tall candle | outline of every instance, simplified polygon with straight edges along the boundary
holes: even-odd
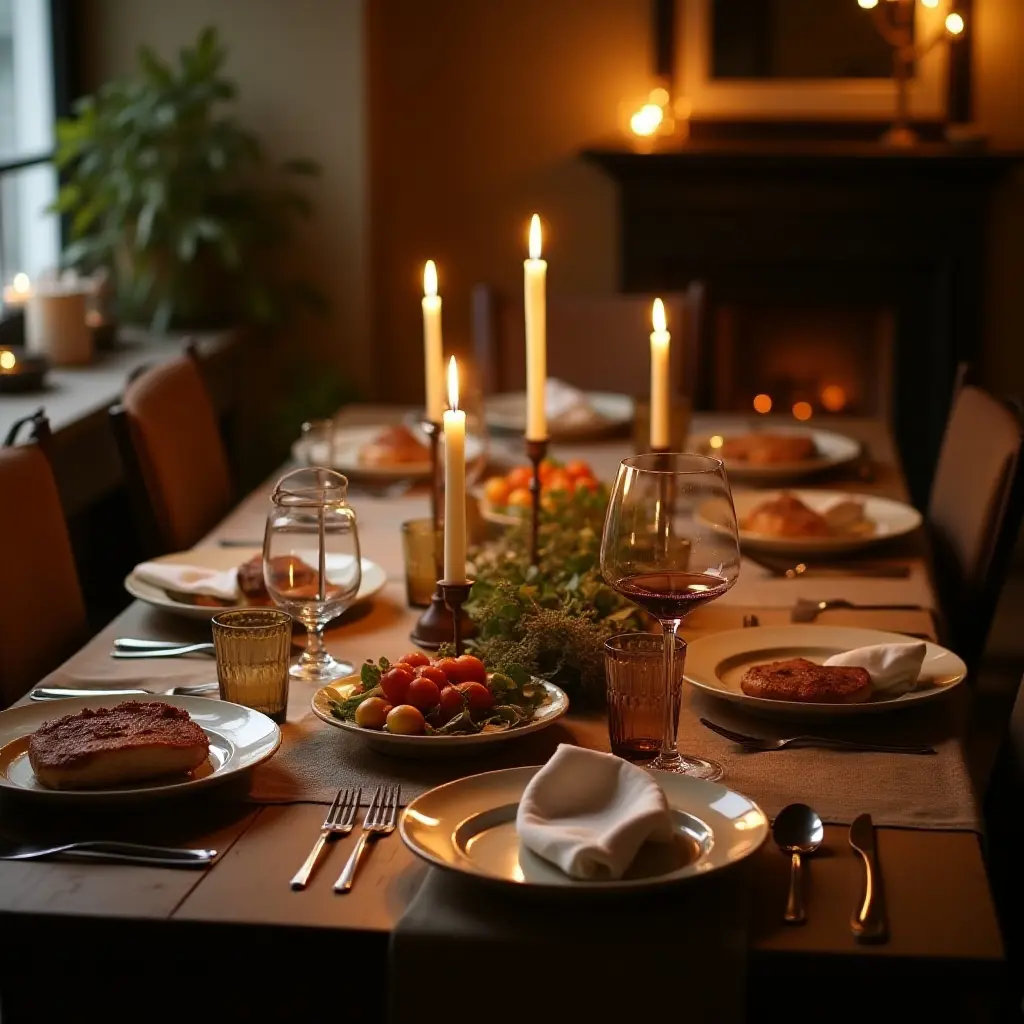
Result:
[[[544,440],[547,436],[547,427],[545,403],[546,369],[546,278],[547,262],[541,259],[541,227],[538,215],[533,214],[529,232],[529,258],[524,263],[524,281],[527,387],[527,440]]]
[[[667,450],[670,446],[670,400],[669,377],[670,335],[666,328],[666,320],[663,302],[660,298],[655,298],[653,305],[652,318],[654,329],[650,336],[651,356],[650,413],[650,446],[652,450]]]
[[[26,273],[18,273],[13,276],[12,285],[3,287],[3,305],[15,309],[24,307],[32,293],[30,279]]]
[[[448,374],[449,409],[443,412],[443,421],[445,448],[445,512],[444,535],[444,580],[450,582],[460,582],[466,580],[467,537],[466,522],[466,477],[465,454],[466,413],[458,408],[458,372],[455,358],[451,357]]]
[[[428,260],[425,265],[423,279],[424,296],[422,300],[425,365],[425,404],[427,420],[433,423],[441,423],[444,406],[444,374],[441,317],[442,301],[438,294],[436,267],[433,260]]]

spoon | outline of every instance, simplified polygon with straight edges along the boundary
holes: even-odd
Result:
[[[777,816],[773,826],[773,837],[782,852],[790,854],[791,858],[790,886],[784,918],[787,923],[796,924],[805,923],[806,917],[803,899],[802,866],[801,856],[815,853],[823,841],[823,824],[819,815],[810,807],[801,803],[793,803],[785,807]]]

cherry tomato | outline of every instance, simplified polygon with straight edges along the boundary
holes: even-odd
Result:
[[[417,735],[423,733],[425,728],[425,720],[419,709],[407,704],[395,706],[388,714],[386,720],[386,727],[388,732],[401,735]]]
[[[453,683],[459,683],[474,682],[485,683],[487,678],[484,663],[478,658],[469,654],[464,654],[453,660],[454,664],[448,674]]]
[[[460,692],[453,686],[447,686],[441,690],[439,702],[439,714],[442,721],[446,722],[458,714],[463,710],[463,701]]]
[[[429,678],[421,676],[413,679],[406,690],[406,699],[407,703],[421,710],[426,710],[438,705],[440,697],[440,690],[437,684]]]
[[[574,481],[568,474],[561,470],[558,470],[550,475],[545,485],[547,490],[551,492],[561,492],[572,493],[574,486]]]
[[[404,703],[407,689],[413,678],[413,669],[405,665],[397,665],[382,675],[380,686],[387,698],[393,705],[400,705]]]
[[[593,478],[593,472],[589,464],[584,460],[577,459],[569,461],[565,466],[564,470],[569,477],[575,480],[583,478]]]
[[[443,670],[433,665],[424,665],[417,668],[415,672],[415,676],[430,679],[437,685],[440,690],[450,683],[448,677]]]
[[[508,507],[513,508],[522,508],[527,509],[532,506],[532,497],[529,490],[524,488],[518,488],[510,492],[507,503]]]
[[[518,466],[509,471],[505,478],[505,480],[510,492],[519,489],[528,489],[532,476],[532,471],[531,467],[525,466]]]
[[[408,666],[412,669],[422,666],[430,665],[430,659],[428,655],[420,651],[413,651],[402,656],[399,660],[398,664]]]
[[[445,674],[447,682],[456,682],[451,673],[456,670],[457,659],[450,657],[435,660],[432,665]]]
[[[382,729],[388,714],[392,709],[392,705],[378,697],[369,697],[357,706],[354,717],[356,724],[361,727],[372,729]]]
[[[546,486],[551,477],[558,469],[555,463],[549,459],[545,459],[541,461],[539,468],[539,475],[542,486]]]
[[[506,505],[511,489],[508,483],[504,478],[498,477],[493,477],[486,482],[484,486],[484,494],[487,500],[491,505],[500,507]]]
[[[596,492],[600,485],[598,481],[591,477],[586,477],[582,478],[578,478],[575,482],[576,490],[586,490],[592,493]]]
[[[487,710],[494,705],[494,697],[492,693],[485,685],[475,681],[457,684],[456,689],[467,698],[471,711],[480,711]]]

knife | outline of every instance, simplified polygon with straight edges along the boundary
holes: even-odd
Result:
[[[217,692],[219,685],[215,682],[186,686],[178,686],[165,690],[150,691],[142,689],[117,689],[46,687],[40,687],[32,690],[28,695],[30,699],[36,701],[55,700],[67,698],[103,696],[103,697],[144,696],[150,697],[163,695],[194,696]]]
[[[849,841],[851,846],[860,856],[864,865],[864,880],[861,897],[851,919],[851,930],[857,941],[864,943],[884,943],[888,938],[889,930],[880,870],[878,863],[874,826],[870,814],[862,814],[855,819],[850,829]]]

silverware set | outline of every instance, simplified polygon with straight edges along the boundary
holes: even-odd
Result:
[[[872,752],[919,755],[936,755],[935,748],[925,745],[886,744],[846,740],[833,737],[810,735],[798,735],[785,738],[767,738],[747,735],[724,727],[701,716],[699,720],[704,727],[736,743],[744,753],[757,753],[811,747],[860,752]]]
[[[340,894],[348,893],[352,889],[358,868],[371,842],[394,832],[401,803],[401,787],[397,785],[377,786],[364,817],[359,839],[334,886],[334,892]],[[305,888],[325,846],[330,841],[353,831],[361,800],[362,788],[344,788],[339,790],[329,809],[318,837],[306,860],[291,880],[291,888],[297,891]]]

